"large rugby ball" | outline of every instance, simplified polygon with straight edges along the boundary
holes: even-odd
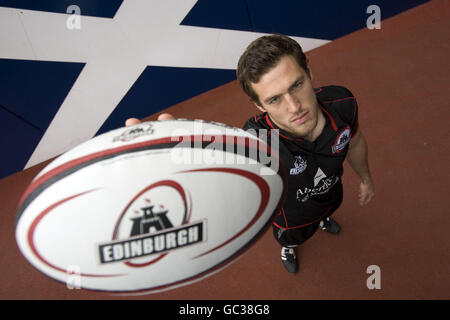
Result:
[[[218,123],[195,120],[178,119],[174,120],[148,122],[111,131],[96,137],[78,146],[57,158],[37,175],[23,194],[18,208],[16,228],[16,241],[25,258],[36,268],[48,276],[64,283],[78,279],[73,284],[85,289],[130,293],[152,293],[173,288],[197,281],[222,269],[234,261],[266,230],[284,200],[286,183],[281,162],[269,145],[248,132]]]

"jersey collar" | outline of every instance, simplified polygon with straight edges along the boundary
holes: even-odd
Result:
[[[267,123],[270,127],[271,129],[275,129],[279,131],[276,131],[280,136],[288,140],[296,141],[301,142],[303,141],[303,139],[293,136],[292,134],[280,128],[273,122],[268,113],[266,113],[265,118]]]

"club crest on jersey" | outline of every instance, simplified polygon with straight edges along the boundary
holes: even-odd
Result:
[[[333,154],[341,152],[346,146],[349,142],[350,140],[350,136],[351,132],[350,127],[346,127],[337,137],[336,141],[332,147],[332,152]]]
[[[305,170],[307,166],[307,162],[300,156],[295,156],[294,166],[295,167],[290,169],[290,175],[297,175],[305,171]]]
[[[131,267],[143,267],[157,261],[170,251],[176,249],[192,245],[203,241],[206,229],[206,221],[189,222],[190,216],[190,209],[184,192],[178,184],[171,181],[163,181],[162,183],[153,185],[142,192],[126,208],[117,222],[113,234],[113,240],[98,245],[98,250],[101,264],[123,261]],[[173,188],[173,201],[166,206],[152,201],[158,197],[162,187],[167,192],[167,188]]]

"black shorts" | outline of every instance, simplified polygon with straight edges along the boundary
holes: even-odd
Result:
[[[312,236],[313,236],[319,227],[320,221],[332,215],[340,206],[343,199],[342,194],[335,203],[331,205],[324,213],[322,217],[308,224],[301,226],[292,228],[284,229],[279,228],[272,224],[274,236],[281,246],[288,247],[293,247],[302,244]]]

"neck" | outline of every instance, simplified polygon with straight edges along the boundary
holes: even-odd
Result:
[[[310,141],[310,142],[314,142],[319,136],[322,132],[325,126],[326,122],[326,120],[321,109],[319,107],[318,109],[318,119],[315,128],[306,136],[304,136],[304,139]]]

